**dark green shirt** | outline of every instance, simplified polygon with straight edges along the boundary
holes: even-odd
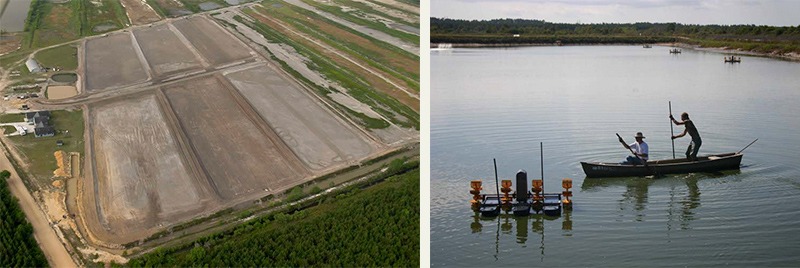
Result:
[[[685,125],[687,132],[692,138],[692,140],[701,140],[699,133],[692,120],[685,120]]]

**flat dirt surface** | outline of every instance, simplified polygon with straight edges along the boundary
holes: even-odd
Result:
[[[86,86],[89,91],[95,91],[104,89],[110,87],[117,87],[146,81],[148,76],[139,59],[135,50],[129,33],[120,33],[110,35],[106,37],[91,39],[87,41],[85,46],[86,64],[85,72]]]
[[[134,25],[139,25],[151,23],[160,20],[160,16],[143,0],[121,0],[122,5],[125,7],[128,17]]]
[[[250,54],[250,50],[236,38],[226,32],[218,26],[204,17],[199,16],[186,19],[176,20],[173,24],[209,63],[213,65],[222,65],[254,57]]]
[[[165,93],[178,119],[206,172],[213,182],[213,186],[222,199],[229,200],[259,192],[264,193],[266,189],[281,189],[297,183],[308,174],[288,147],[262,122],[258,122],[257,115],[247,105],[243,99],[238,99],[233,94],[235,90],[231,89],[220,80],[225,78],[213,76],[206,76],[171,86],[165,89]]]
[[[154,97],[152,94],[142,97],[94,106],[90,110],[95,168],[95,177],[99,206],[85,202],[88,209],[97,208],[100,222],[105,222],[109,230],[104,231],[93,228],[94,233],[107,242],[122,243],[148,236],[162,226],[187,220],[203,211],[207,203],[214,198],[206,182],[192,177]],[[89,219],[89,226],[96,225]]]
[[[76,87],[72,86],[48,86],[47,89],[47,95],[48,99],[54,100],[68,98],[74,96],[78,94]]]
[[[162,75],[196,69],[202,68],[200,62],[190,50],[184,45],[166,23],[151,27],[141,28],[133,32],[148,63],[156,75]]]
[[[327,109],[300,89],[298,85],[291,83],[282,77],[274,70],[265,66],[258,67],[225,75],[231,82],[245,97],[281,138],[311,170],[321,170],[351,164],[368,156],[375,150],[375,146],[368,141],[359,131],[339,120]]]
[[[15,169],[11,164],[4,151],[4,149],[0,149],[0,166],[0,170],[7,170],[12,173],[7,182],[12,194],[18,198],[19,204],[22,209],[25,213],[26,217],[33,227],[34,231],[34,236],[47,259],[51,267],[78,267],[73,260],[50,225],[45,215],[37,205],[17,174]]]

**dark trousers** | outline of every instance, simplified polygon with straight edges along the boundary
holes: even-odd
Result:
[[[700,139],[695,139],[697,140],[692,140],[689,145],[686,152],[686,158],[690,160],[697,161],[697,155],[702,142]]]

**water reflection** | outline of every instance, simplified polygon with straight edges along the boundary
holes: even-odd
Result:
[[[511,213],[504,213],[495,218],[491,218],[481,217],[479,212],[474,213],[471,218],[470,227],[471,233],[475,234],[486,231],[495,235],[495,251],[493,255],[495,259],[499,259],[500,249],[504,237],[508,237],[514,234],[515,243],[527,248],[528,243],[532,243],[539,249],[539,253],[543,259],[545,252],[545,236],[546,222],[561,221],[560,227],[563,236],[572,237],[573,222],[571,218],[571,211],[567,210],[563,210],[561,216],[549,216],[542,214],[532,214],[528,216],[515,216]],[[494,224],[498,227],[495,229],[484,230],[484,225],[490,225]]]
[[[648,209],[650,189],[654,185],[667,186],[669,197],[667,208],[667,230],[669,231],[677,228],[683,230],[691,229],[690,223],[695,219],[694,211],[701,206],[701,192],[698,182],[705,179],[721,178],[739,174],[739,170],[721,172],[688,174],[684,175],[674,175],[657,178],[611,178],[597,179],[585,178],[580,190],[587,192],[600,190],[605,187],[624,186],[624,191],[618,201],[620,217],[627,216],[627,211],[634,211],[634,221],[644,221],[647,215]],[[657,202],[654,206],[662,205]]]

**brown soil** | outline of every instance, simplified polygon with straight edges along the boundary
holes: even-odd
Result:
[[[47,89],[47,97],[52,100],[68,98],[77,95],[78,92],[74,86],[49,86]]]
[[[54,153],[55,159],[56,159],[56,163],[58,167],[53,173],[55,177],[69,177],[70,175],[66,168],[67,163],[66,162],[68,155],[64,153],[64,151],[59,150]]]
[[[121,0],[122,5],[126,8],[126,12],[131,21],[135,25],[140,25],[155,22],[161,19],[157,13],[143,0]]]
[[[12,52],[18,49],[21,45],[22,38],[20,36],[16,35],[9,35],[7,36],[3,36],[3,37],[0,41],[0,55],[4,55],[4,54]]]

